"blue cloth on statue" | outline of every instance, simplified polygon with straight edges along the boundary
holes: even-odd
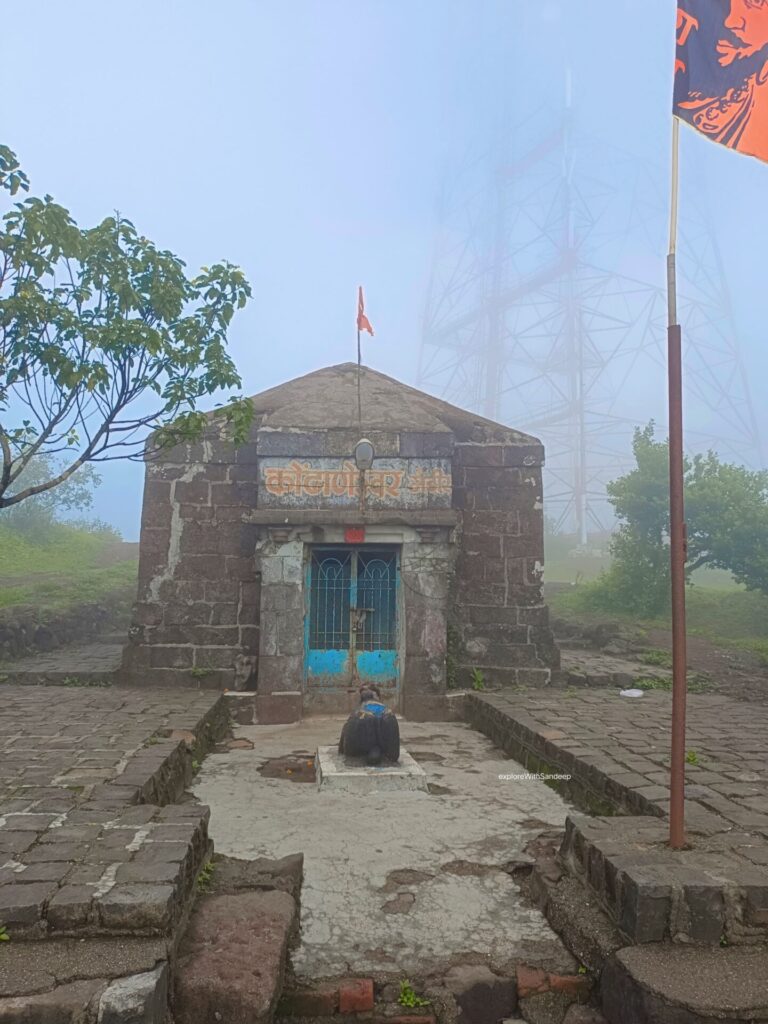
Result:
[[[368,701],[361,706],[363,711],[365,711],[371,714],[375,717],[382,717],[387,713],[388,709],[386,705],[375,701]]]

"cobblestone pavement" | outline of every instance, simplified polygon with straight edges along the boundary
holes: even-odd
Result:
[[[668,693],[648,692],[641,698],[621,698],[614,689],[579,693],[566,692],[499,695],[482,698],[510,711],[516,722],[531,729],[556,746],[561,761],[570,759],[591,767],[595,788],[609,796],[618,786],[639,798],[634,809],[643,813],[666,813],[668,808],[669,752],[671,725],[671,698]],[[690,763],[686,764],[688,810],[692,821],[715,827],[714,814],[731,825],[768,839],[768,706],[753,706],[721,696],[692,694],[688,697],[687,742]],[[610,793],[605,790],[609,780],[615,784]]]
[[[3,709],[0,727],[0,920],[16,938],[40,938],[48,934],[163,934],[172,928],[207,847],[208,809],[195,804],[166,805],[179,797],[192,776],[192,750],[210,741],[227,718],[220,695],[187,690],[156,693],[101,688],[21,687],[4,685],[2,689]]]
[[[84,644],[65,647],[49,653],[41,653],[0,664],[0,679],[6,678],[9,683],[60,682],[67,678],[88,681],[102,679],[109,680],[120,667],[123,647],[121,643],[96,641]]]

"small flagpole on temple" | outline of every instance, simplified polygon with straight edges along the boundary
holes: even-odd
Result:
[[[361,374],[362,363],[361,348],[361,332],[365,329],[373,338],[374,332],[370,322],[365,314],[363,289],[360,285],[358,291],[357,332],[357,358],[358,362],[357,377],[358,407],[358,420],[360,428],[362,428]]]
[[[673,115],[671,200],[670,209],[670,241],[667,262],[668,317],[669,433],[670,525],[670,552],[673,674],[670,773],[670,844],[673,849],[682,849],[685,844],[685,773],[687,664],[685,570],[687,555],[687,546],[684,501],[683,408],[682,377],[682,338],[677,308],[676,263],[679,191],[679,119]]]
[[[362,363],[361,356],[361,332],[358,318],[357,335],[357,393],[358,415],[358,424],[362,430],[362,415],[361,392],[361,367]]]

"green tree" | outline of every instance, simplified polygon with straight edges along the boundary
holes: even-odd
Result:
[[[9,527],[29,537],[42,542],[54,524],[61,521],[61,512],[85,512],[92,508],[94,490],[102,481],[92,464],[85,464],[53,489],[41,490],[24,501],[4,509],[0,517],[0,525]],[[44,483],[60,475],[65,467],[48,456],[38,456],[28,462],[16,482],[17,489],[21,490]],[[86,527],[86,521],[81,519],[79,525]]]
[[[224,261],[204,268],[195,277],[187,277],[183,261],[139,234],[131,222],[116,214],[92,228],[79,228],[67,210],[47,195],[13,203],[3,217],[0,233],[0,511],[59,486],[85,464],[117,458],[141,458],[147,443],[150,453],[172,444],[200,438],[209,420],[197,407],[199,400],[228,389],[231,397],[215,409],[237,444],[245,438],[253,415],[250,401],[235,393],[242,383],[226,348],[228,330],[235,310],[244,306],[251,292],[242,270]],[[12,150],[0,145],[0,187],[12,197],[30,186]],[[55,459],[59,470],[51,478],[24,484],[21,478],[33,459]]]
[[[590,602],[604,608],[619,606],[643,615],[657,615],[669,606],[669,512],[668,441],[656,441],[653,422],[634,433],[633,449],[636,465],[633,470],[608,485],[608,494],[620,525],[612,543],[613,565],[592,588]],[[731,572],[737,581],[749,588],[768,593],[768,473],[722,462],[712,451],[684,461],[686,514],[688,530],[688,576],[701,567],[720,568]]]

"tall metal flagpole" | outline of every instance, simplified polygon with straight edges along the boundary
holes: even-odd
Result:
[[[684,503],[682,360],[682,335],[677,312],[676,261],[679,188],[679,119],[673,115],[671,204],[670,217],[670,242],[667,263],[668,311],[669,434],[670,524],[671,593],[673,662],[672,716],[670,790],[670,844],[673,849],[682,849],[685,845],[685,766],[687,667],[685,570],[687,556],[687,544]]]

